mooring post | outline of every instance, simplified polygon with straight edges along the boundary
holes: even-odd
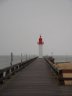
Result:
[[[27,53],[26,55],[26,62],[27,60]]]
[[[11,51],[11,62],[10,63],[12,67],[13,59],[13,53]]]
[[[21,54],[21,64],[22,62],[22,52]]]

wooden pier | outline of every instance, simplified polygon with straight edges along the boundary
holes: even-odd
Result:
[[[18,72],[10,78],[11,79],[5,81],[5,83],[0,85],[0,96],[72,96],[72,86],[68,86],[60,85],[57,79],[56,79],[54,74],[53,74],[51,69],[48,63],[43,59],[40,59],[38,58],[36,59],[30,64],[25,68]]]

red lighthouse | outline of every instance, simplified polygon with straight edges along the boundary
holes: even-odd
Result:
[[[38,40],[39,50],[39,58],[42,58],[43,56],[43,45],[44,43],[42,38],[40,34],[40,36]]]

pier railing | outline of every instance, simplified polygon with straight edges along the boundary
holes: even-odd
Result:
[[[63,85],[72,85],[72,69],[59,69],[53,65],[55,64],[48,59],[50,58],[45,58],[46,61],[49,65],[52,70],[55,74],[57,79],[58,79],[60,84]]]
[[[57,79],[61,79],[59,77],[60,70],[58,70],[54,65],[53,67],[53,62],[50,61],[49,58],[44,58],[45,60],[49,65],[52,70],[56,75]]]
[[[0,70],[0,84],[3,84],[4,80],[11,78],[12,74],[13,75],[17,72],[24,68],[36,59],[38,57],[35,57],[31,59],[23,62],[21,62],[11,66]]]

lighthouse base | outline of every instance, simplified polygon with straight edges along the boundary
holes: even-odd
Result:
[[[40,57],[38,58],[42,58],[44,57]]]
[[[43,58],[43,46],[41,45],[39,45],[39,58]]]

